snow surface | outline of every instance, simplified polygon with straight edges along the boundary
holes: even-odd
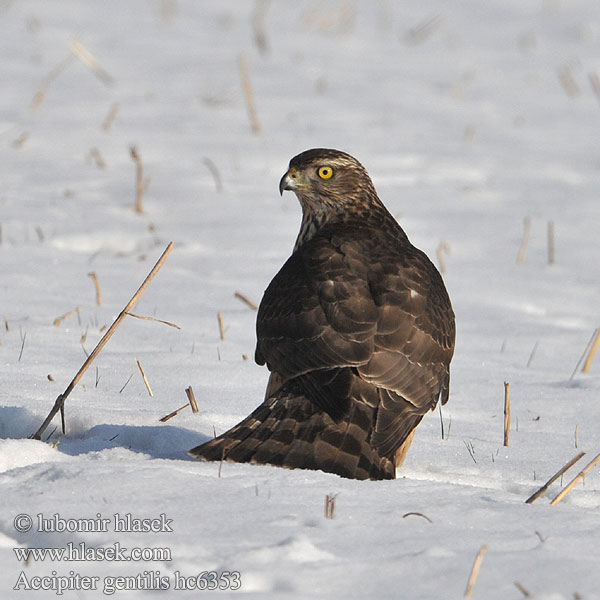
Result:
[[[1,2],[0,189],[0,445],[2,598],[51,598],[56,592],[13,590],[19,576],[97,576],[97,591],[65,591],[63,598],[101,598],[106,576],[165,576],[169,590],[115,592],[118,598],[197,598],[199,591],[175,590],[175,573],[191,578],[205,571],[239,571],[242,589],[207,593],[262,598],[462,598],[476,553],[487,544],[472,598],[522,599],[521,585],[534,599],[600,598],[600,467],[596,466],[556,507],[549,500],[600,451],[598,358],[587,374],[571,375],[599,319],[599,99],[591,82],[600,72],[600,15],[597,0],[367,2],[115,1]],[[233,295],[238,290],[256,302],[292,249],[301,216],[293,194],[278,197],[277,184],[292,155],[316,146],[335,147],[354,154],[370,171],[380,195],[414,242],[435,260],[439,243],[447,243],[445,279],[456,311],[458,332],[450,401],[443,411],[444,440],[437,411],[423,421],[397,481],[360,483],[319,472],[191,461],[185,451],[241,420],[262,400],[268,372],[253,363],[255,313]],[[180,328],[127,318],[66,402],[66,436],[52,423],[41,442],[29,440],[89,353],[171,240],[175,248],[134,311],[178,324]],[[89,547],[169,548],[171,561],[18,561],[13,547],[62,547],[83,542]],[[36,515],[67,520],[122,517],[171,518],[173,532],[40,532]],[[133,211],[135,166],[128,150],[135,143],[150,181],[141,215]],[[532,506],[523,501],[580,450],[587,455]],[[240,55],[244,55],[261,131],[251,130],[239,69]],[[78,39],[114,80],[107,85],[68,50]],[[512,425],[509,448],[502,445],[504,382],[510,382]],[[165,424],[157,419],[186,403],[184,388],[192,385],[201,411],[184,410]],[[524,262],[516,263],[525,217],[531,218],[531,235]],[[547,222],[555,223],[556,262],[547,264]],[[16,514],[32,515],[33,528],[19,533],[14,526]],[[335,519],[324,518],[325,495],[336,496]],[[141,362],[155,395],[149,398],[134,360]],[[100,281],[103,305],[97,307],[91,271]],[[79,306],[82,312],[53,327],[54,319]],[[119,111],[107,132],[102,126],[114,104]],[[226,340],[219,340],[217,311],[223,314]],[[46,92],[34,111],[31,104],[39,90]],[[264,50],[256,42],[256,31],[264,31]],[[92,149],[100,153],[106,167],[99,168]]]

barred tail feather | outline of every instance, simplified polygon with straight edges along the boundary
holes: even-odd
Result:
[[[209,461],[247,462],[261,464],[268,464],[290,468],[298,468],[320,470],[337,474],[343,477],[358,479],[393,479],[395,475],[394,463],[388,458],[380,456],[369,442],[373,419],[373,407],[359,402],[351,402],[349,411],[339,422],[335,422],[325,411],[315,410],[315,405],[303,395],[285,386],[268,398],[245,419],[223,434],[189,451],[193,457]]]

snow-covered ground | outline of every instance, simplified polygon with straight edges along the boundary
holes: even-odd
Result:
[[[171,598],[196,598],[198,591],[177,588],[221,584],[220,596],[425,599],[462,597],[477,552],[487,546],[472,593],[473,598],[600,599],[600,466],[595,466],[557,506],[549,502],[600,450],[600,358],[584,373],[572,374],[599,320],[600,121],[600,16],[596,0],[449,2],[337,1],[255,2],[235,0],[18,1],[0,3],[0,318],[0,563],[2,598],[51,598],[57,590],[27,591],[27,587],[71,585],[64,598],[96,598],[117,588],[169,588],[152,595]],[[268,372],[253,363],[255,312],[233,295],[238,290],[255,302],[290,252],[300,223],[300,208],[292,193],[280,198],[276,186],[292,155],[318,145],[353,153],[370,171],[380,195],[414,242],[435,260],[439,244],[447,244],[445,278],[457,315],[458,338],[442,438],[438,411],[424,419],[397,481],[360,483],[317,472],[191,461],[185,451],[244,418],[262,399]],[[127,317],[66,402],[67,436],[54,420],[40,441],[29,440],[62,392],[171,239],[175,248],[133,312],[176,323],[181,329]],[[144,560],[40,560],[19,561],[13,547],[66,548],[70,542],[77,548],[147,548]],[[134,213],[135,169],[129,146],[136,145],[149,181],[142,214]],[[579,451],[587,454],[534,504],[523,501]],[[251,130],[239,62],[244,60],[261,131]],[[115,531],[119,518],[158,519],[152,532]],[[509,447],[503,447],[504,382],[510,382],[512,421]],[[164,424],[158,419],[186,403],[185,388],[192,385],[201,411],[186,409]],[[69,48],[77,40],[105,70],[90,70]],[[555,263],[548,264],[547,223],[555,223]],[[527,217],[532,231],[524,260],[516,263]],[[75,531],[43,531],[37,515]],[[106,531],[85,532],[77,519],[95,519]],[[142,589],[114,592],[114,596],[145,599],[150,593]],[[335,519],[324,518],[327,494],[336,496]],[[150,398],[134,360],[139,359],[154,393]],[[98,307],[91,271],[98,276],[103,302]],[[54,327],[54,319],[78,307],[82,310]],[[220,340],[217,313],[222,312],[226,338]]]

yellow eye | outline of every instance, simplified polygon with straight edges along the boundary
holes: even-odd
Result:
[[[327,166],[323,166],[318,169],[317,173],[320,178],[325,180],[330,179],[333,175],[333,170],[331,167]]]

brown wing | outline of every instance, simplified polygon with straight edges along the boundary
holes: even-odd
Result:
[[[266,290],[258,313],[256,361],[260,364],[266,363],[284,382],[299,377],[307,394],[319,408],[338,418],[347,410],[351,399],[344,372],[348,370],[379,388],[379,400],[371,443],[384,456],[390,456],[400,446],[428,409],[434,406],[441,393],[445,402],[449,381],[449,366],[454,344],[454,318],[449,299],[439,273],[424,254],[410,244],[399,227],[374,227],[360,223],[337,223],[335,227],[324,227],[308,242],[302,245],[285,264]]]

